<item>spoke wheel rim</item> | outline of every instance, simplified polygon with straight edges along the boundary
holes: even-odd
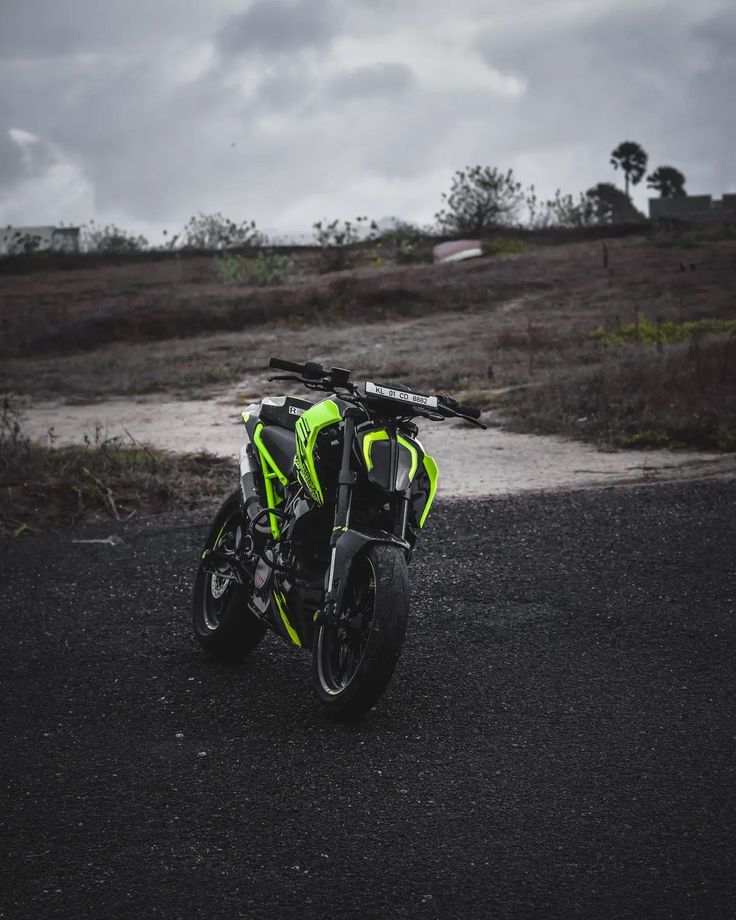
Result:
[[[367,647],[373,622],[375,602],[376,576],[372,561],[366,556],[362,556],[354,561],[338,626],[320,626],[317,643],[317,671],[322,691],[331,696],[336,696],[344,692],[352,682],[358,672]]]
[[[219,627],[222,616],[229,602],[231,592],[235,582],[232,578],[215,575],[208,573],[206,578],[203,602],[203,618],[205,627],[210,631],[214,631]],[[240,541],[241,530],[237,513],[233,513],[226,520],[212,548],[213,550],[222,547],[235,549]]]

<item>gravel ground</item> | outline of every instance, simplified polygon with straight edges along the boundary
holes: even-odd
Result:
[[[736,481],[719,481],[439,504],[412,569],[414,612],[397,678],[379,707],[361,724],[346,729],[325,720],[311,697],[309,659],[269,636],[242,669],[211,663],[191,638],[188,620],[192,578],[206,522],[200,517],[165,517],[115,526],[121,545],[77,544],[72,538],[107,535],[111,526],[0,541],[0,582],[6,627],[0,658],[2,701],[2,800],[0,804],[0,917],[374,918],[733,917],[736,912],[736,847],[733,672],[736,599]]]

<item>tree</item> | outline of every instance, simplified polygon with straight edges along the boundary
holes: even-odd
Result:
[[[586,192],[586,197],[589,202],[594,222],[600,224],[610,224],[643,220],[644,216],[636,209],[627,195],[611,183],[599,183]]]
[[[362,240],[370,240],[374,238],[378,226],[372,221],[368,225],[368,218],[364,216],[358,216],[354,222],[336,219],[330,222],[325,220],[313,223],[315,241],[321,250],[322,271],[326,272],[344,270],[347,266],[347,257],[348,249]]]
[[[90,252],[113,253],[125,253],[142,251],[148,248],[148,240],[143,236],[119,227],[111,223],[99,228],[92,219],[89,225],[83,228],[84,242],[85,249]]]
[[[684,188],[685,182],[685,177],[680,171],[673,167],[669,166],[660,166],[647,177],[647,186],[659,192],[660,198],[681,197],[687,195]]]
[[[572,228],[589,226],[596,222],[595,207],[587,195],[580,193],[577,198],[570,194],[562,194],[561,190],[557,188],[554,198],[542,201],[537,198],[535,187],[531,185],[527,193],[526,203],[528,215],[527,223],[530,229],[540,229],[550,227]]]
[[[18,231],[13,232],[11,226],[8,226],[7,230],[12,232],[7,248],[7,255],[29,255],[39,250],[41,246],[42,240],[40,236]],[[7,233],[4,240],[8,240]]]
[[[630,141],[625,141],[612,151],[610,162],[615,169],[622,169],[625,176],[625,194],[629,198],[629,184],[637,185],[644,176],[648,159],[648,155],[638,143]]]
[[[211,250],[218,250],[236,247],[256,247],[264,244],[266,238],[257,230],[255,222],[244,221],[239,224],[225,217],[220,213],[206,214],[200,213],[190,218],[182,233],[182,241],[184,246],[188,248]]]
[[[513,224],[524,198],[521,184],[516,181],[512,169],[505,173],[497,169],[477,165],[456,172],[453,178],[450,193],[442,195],[446,207],[436,214],[435,218],[443,231],[453,234],[469,234],[481,236],[497,226]]]

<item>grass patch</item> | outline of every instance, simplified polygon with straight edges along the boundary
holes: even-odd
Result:
[[[578,369],[547,381],[542,385],[514,390],[504,395],[501,409],[510,417],[511,427],[548,433],[558,432],[623,447],[680,449],[684,447],[736,452],[736,336],[714,341],[672,345],[661,355],[650,350],[622,350],[590,369]]]
[[[590,333],[591,338],[604,347],[612,347],[629,344],[657,344],[664,345],[688,342],[710,335],[717,335],[727,333],[736,333],[736,320],[708,318],[681,322],[657,320],[653,321],[640,312],[634,322],[619,325],[615,330],[599,328]]]
[[[221,284],[232,285],[246,283],[248,279],[248,271],[249,261],[244,256],[237,254],[227,252],[213,256],[213,273],[216,281]]]
[[[482,246],[483,254],[487,256],[498,255],[513,255],[522,254],[530,251],[534,248],[533,245],[522,239],[513,237],[499,237],[483,241]]]
[[[24,435],[20,414],[6,401],[0,416],[0,528],[17,535],[56,526],[64,526],[95,519],[126,519],[135,515],[190,509],[216,503],[236,480],[235,462],[204,453],[179,455],[153,449],[137,442],[123,443],[121,439],[108,439],[80,447],[52,448],[34,443]]]
[[[727,222],[715,222],[710,225],[695,228],[667,230],[667,222],[655,237],[658,245],[662,246],[685,249],[691,249],[709,245],[715,242],[730,241],[736,240],[736,223]]]

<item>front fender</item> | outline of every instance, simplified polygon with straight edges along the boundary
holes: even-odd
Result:
[[[384,531],[368,529],[359,531],[350,528],[340,531],[333,543],[331,564],[326,577],[325,591],[326,597],[325,609],[335,613],[341,610],[343,597],[353,560],[361,552],[371,543],[396,545],[403,550],[408,559],[411,548],[409,543],[393,534]]]

